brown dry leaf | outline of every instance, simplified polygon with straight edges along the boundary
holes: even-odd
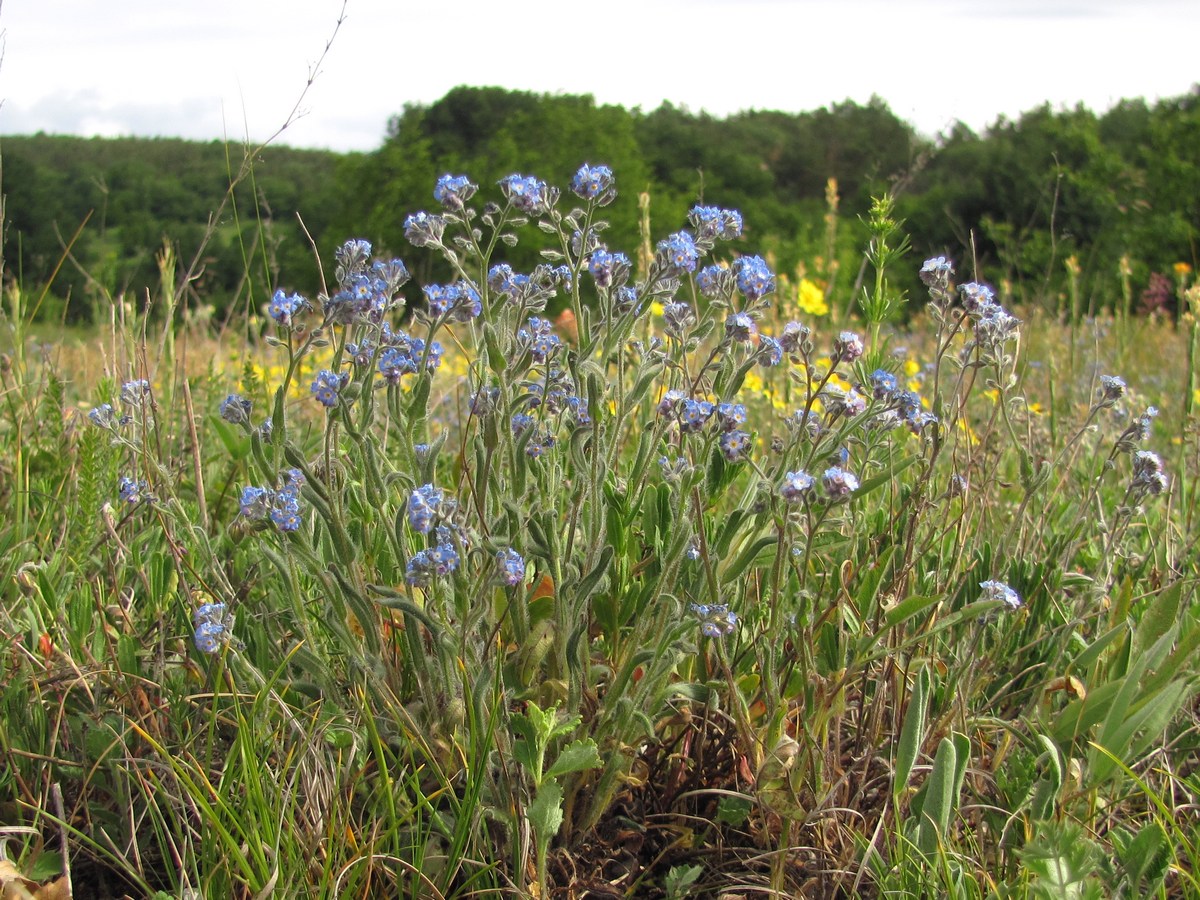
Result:
[[[0,871],[0,899],[5,900],[32,900],[33,896],[32,890],[36,890],[38,886],[33,882],[20,875],[10,864],[3,862],[0,866],[4,868]]]
[[[16,867],[7,859],[0,859],[0,900],[71,900],[72,894],[69,881],[64,875],[44,885],[40,885],[24,877]]]
[[[553,580],[549,575],[543,573],[527,601],[531,603],[543,597],[548,597],[553,598],[555,595],[555,588]]]
[[[71,900],[72,894],[70,881],[65,875],[57,878],[39,887],[33,894],[34,900]]]
[[[26,900],[33,897],[32,891],[38,888],[37,884],[24,878],[16,867],[8,859],[0,859],[0,899],[5,900]]]
[[[1063,691],[1071,693],[1080,698],[1081,700],[1086,699],[1087,693],[1086,689],[1081,680],[1074,676],[1062,676],[1051,680],[1046,685],[1044,689],[1047,693],[1053,691]]]

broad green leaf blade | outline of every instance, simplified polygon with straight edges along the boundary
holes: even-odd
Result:
[[[565,747],[545,774],[545,779],[553,779],[565,774],[597,768],[602,765],[597,746],[593,740],[589,738],[573,742]]]

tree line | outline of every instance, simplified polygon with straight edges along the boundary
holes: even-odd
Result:
[[[410,212],[433,207],[432,186],[443,172],[464,173],[485,187],[516,171],[564,186],[583,161],[612,166],[622,193],[610,210],[608,244],[634,255],[644,214],[657,237],[682,227],[687,209],[698,202],[740,209],[747,223],[746,247],[768,252],[780,272],[821,272],[841,280],[832,293],[848,297],[866,236],[861,220],[874,196],[892,192],[912,240],[914,258],[947,254],[969,275],[1007,286],[1017,301],[1054,303],[1072,279],[1086,311],[1114,306],[1131,290],[1146,296],[1196,263],[1200,208],[1200,86],[1170,100],[1124,100],[1105,113],[1043,106],[1012,120],[1002,118],[979,134],[960,124],[935,140],[919,134],[877,98],[800,113],[750,111],[720,118],[668,104],[648,112],[598,104],[589,96],[542,95],[496,88],[459,87],[431,105],[408,104],[388,122],[385,139],[374,152],[345,154],[271,146],[258,152],[249,175],[231,188],[246,152],[239,145],[164,139],[87,139],[40,135],[0,139],[0,177],[6,198],[5,273],[30,291],[50,285],[43,314],[87,320],[113,298],[138,299],[158,290],[158,256],[167,240],[186,264],[202,250],[188,293],[222,312],[257,309],[277,286],[308,292],[319,282],[318,262],[349,236],[367,237],[382,251],[402,255],[420,278],[438,277],[437,262],[407,246],[402,223]],[[536,240],[512,248],[513,266],[534,265]],[[830,202],[837,199],[837,229],[829,228]]]

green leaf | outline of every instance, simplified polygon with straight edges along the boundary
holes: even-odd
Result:
[[[614,554],[614,547],[606,544],[601,552],[600,557],[593,569],[580,581],[576,590],[576,600],[581,604],[587,601],[595,590],[600,581],[609,570]]]
[[[740,796],[730,796],[726,795],[719,800],[716,821],[736,827],[742,825],[746,820],[753,806],[751,798]]]
[[[1162,637],[1178,620],[1182,594],[1182,582],[1178,581],[1159,592],[1144,611],[1134,632],[1133,653],[1138,654],[1143,653]]]
[[[749,543],[721,574],[721,583],[729,583],[736,581],[764,550],[778,542],[778,534],[769,534]]]
[[[573,772],[578,772],[600,767],[602,764],[596,743],[589,738],[568,744],[557,757],[545,774],[545,779],[551,779]]]
[[[562,789],[557,782],[551,781],[539,787],[536,797],[526,810],[526,815],[537,839],[543,845],[548,843],[557,833],[563,821],[562,801],[563,797]]]
[[[896,752],[894,787],[894,793],[897,798],[901,795],[920,751],[925,731],[927,698],[930,686],[930,675],[928,669],[922,667],[916,675]]]
[[[911,596],[905,599],[888,610],[884,618],[885,629],[891,629],[939,603],[940,597]]]
[[[917,841],[919,849],[927,856],[933,856],[947,832],[951,816],[956,803],[954,792],[956,773],[958,766],[955,742],[948,738],[943,738],[939,744],[933,767],[926,784],[927,789],[922,809]]]

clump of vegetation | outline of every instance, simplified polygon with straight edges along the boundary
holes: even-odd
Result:
[[[23,292],[8,290],[1,492],[13,513],[0,528],[1,635],[7,647],[2,780],[12,859],[35,882],[61,872],[66,858],[110,891],[227,896],[718,896],[755,890],[787,895],[1043,896],[1196,892],[1194,707],[1200,676],[1193,482],[1200,464],[1186,347],[1196,348],[1195,308],[1186,333],[1131,317],[1060,324],[1035,309],[1014,309],[944,256],[915,265],[890,196],[871,204],[863,291],[805,320],[803,286],[784,288],[766,258],[745,252],[741,212],[697,204],[666,236],[621,250],[603,219],[624,201],[610,166],[583,164],[565,191],[518,173],[483,191],[464,174],[437,179],[434,210],[408,214],[403,234],[446,274],[415,289],[408,265],[357,239],[340,245],[325,278],[306,291],[276,290],[263,339],[248,344],[239,385],[211,354],[197,367],[196,335],[134,311],[113,326],[107,369],[73,375],[28,349]],[[895,285],[915,269],[923,303]],[[509,255],[533,243],[536,265],[513,265]],[[911,325],[901,334],[890,324],[907,304]]]

